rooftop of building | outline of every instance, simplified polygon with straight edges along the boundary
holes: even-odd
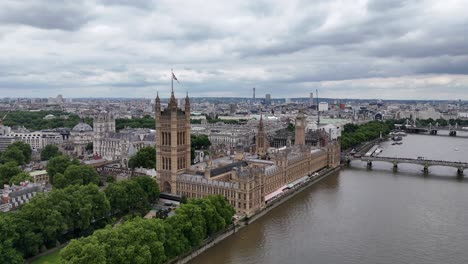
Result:
[[[199,175],[187,174],[180,174],[182,175],[178,175],[178,180],[184,182],[193,182],[215,186],[223,187],[228,188],[238,188],[238,183],[220,181],[212,180]]]
[[[33,171],[29,173],[31,177],[40,176],[38,175],[43,175],[47,174],[47,171],[45,170],[40,170],[36,171]]]
[[[93,130],[93,128],[89,125],[83,122],[81,122],[79,123],[73,127],[72,132],[92,132]]]

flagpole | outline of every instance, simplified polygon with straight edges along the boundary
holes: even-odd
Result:
[[[172,95],[174,93],[173,86],[173,78],[174,80],[173,75],[173,69],[171,69],[171,89]]]

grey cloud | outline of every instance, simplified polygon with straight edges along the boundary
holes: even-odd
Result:
[[[129,6],[144,9],[151,9],[155,6],[152,1],[146,0],[100,0],[101,3],[105,5],[114,5]]]
[[[468,40],[466,37],[468,34],[468,28],[464,23],[459,25],[447,25],[428,28],[424,30],[424,36],[419,38],[406,40],[396,39],[389,39],[384,41],[378,45],[373,47],[368,47],[367,51],[369,55],[380,57],[391,57],[391,56],[408,58],[409,57],[422,57],[445,56],[443,55],[453,56],[468,55]],[[468,18],[466,22],[468,23]]]
[[[77,30],[93,18],[91,14],[80,1],[66,1],[66,2],[51,0],[53,1],[42,1],[38,0],[28,1],[15,1],[6,0],[0,6],[0,21],[1,23],[26,25],[43,29],[57,29],[69,31]]]
[[[406,4],[410,2],[406,0],[370,0],[367,5],[369,10],[372,11],[380,11],[384,12],[389,10],[392,9],[396,9],[401,8]],[[412,0],[415,1],[417,0]]]
[[[420,74],[468,74],[468,56],[452,57],[447,56],[443,57],[439,57],[424,60],[424,63],[414,72]]]
[[[151,98],[155,89],[169,89],[170,81],[166,76],[171,68],[180,69],[183,90],[187,88],[193,96],[208,96],[212,95],[249,96],[251,87],[258,87],[258,91],[267,91],[275,97],[305,94],[311,89],[320,88],[327,94],[380,94],[391,97],[395,92],[383,93],[394,82],[396,86],[416,86],[410,76],[423,75],[430,79],[434,75],[450,75],[448,84],[434,84],[434,90],[427,90],[435,96],[435,89],[443,87],[449,91],[451,83],[458,83],[466,90],[465,79],[468,69],[468,16],[452,15],[450,3],[444,3],[448,11],[434,9],[435,0],[419,1],[371,1],[366,4],[347,6],[350,2],[318,1],[253,1],[221,3],[207,0],[182,4],[175,0],[146,1],[140,0],[89,0],[77,1],[41,0],[21,1],[5,0],[0,3],[0,93],[14,95],[14,88],[35,89],[43,94],[55,94],[58,89],[66,89],[65,96],[82,96],[82,91],[104,96],[113,88],[121,96],[134,96],[147,93]],[[17,25],[28,25],[32,27],[19,31]],[[416,96],[420,90],[419,85],[413,92]],[[201,11],[194,12],[193,6],[198,6]],[[39,29],[60,29],[45,32]],[[426,10],[442,11],[433,14]],[[356,13],[347,11],[357,7]]]

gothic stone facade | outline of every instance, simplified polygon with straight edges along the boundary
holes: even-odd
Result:
[[[157,135],[156,139],[157,165],[158,178],[162,191],[191,198],[199,198],[209,195],[217,194],[222,195],[235,207],[238,214],[251,215],[265,206],[265,196],[281,189],[286,185],[305,176],[327,167],[335,167],[339,165],[340,159],[340,144],[335,141],[328,141],[320,148],[312,148],[304,144],[305,131],[299,131],[298,145],[275,150],[267,155],[268,142],[261,126],[256,137],[257,141],[256,152],[260,158],[244,158],[239,161],[232,160],[222,166],[210,166],[210,162],[202,171],[190,170],[190,106],[188,96],[185,102],[185,111],[178,109],[176,101],[172,93],[168,107],[161,111],[161,107],[159,97],[156,98],[156,127]],[[299,126],[299,129],[304,129],[304,126]]]
[[[179,193],[177,187],[177,176],[186,172],[191,163],[190,115],[190,104],[188,94],[185,101],[185,112],[178,108],[176,99],[173,91],[167,108],[161,111],[160,97],[158,95],[155,101],[156,140],[156,165],[159,178],[159,182],[162,191],[175,194]]]

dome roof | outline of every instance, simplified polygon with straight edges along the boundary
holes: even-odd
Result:
[[[85,123],[81,122],[79,123],[74,127],[73,127],[72,131],[75,132],[89,132],[93,131],[93,128],[89,125]]]

